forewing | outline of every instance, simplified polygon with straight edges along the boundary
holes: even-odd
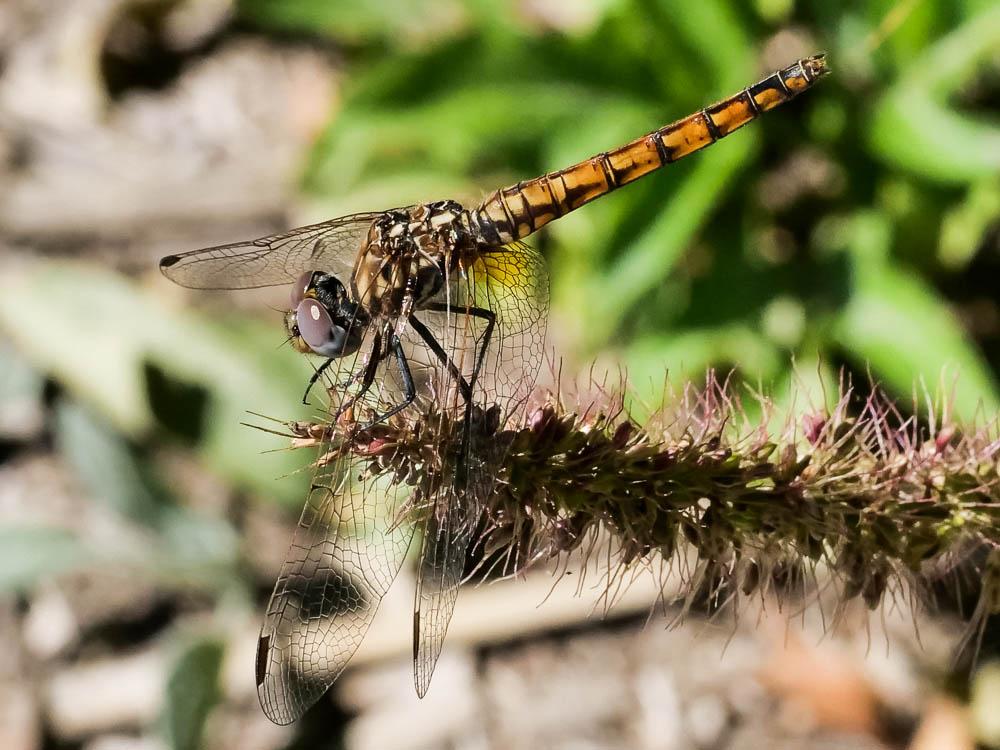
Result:
[[[479,427],[486,409],[497,407],[503,420],[509,418],[530,395],[542,359],[548,308],[548,277],[543,257],[524,243],[518,243],[482,253],[474,265],[449,281],[444,292],[448,311],[421,315],[473,388],[473,406],[464,453],[460,450],[458,464],[452,467],[453,478],[432,501],[424,528],[422,552],[419,565],[414,618],[414,674],[417,693],[422,697],[427,690],[454,610],[459,585],[463,578],[467,551],[473,543],[486,501],[493,488],[497,468],[506,456],[489,430]],[[454,387],[447,394],[444,412],[455,418],[464,417],[464,402]],[[496,317],[491,335],[488,317],[475,313],[486,309]]]
[[[399,515],[413,489],[386,476],[368,476],[357,462],[344,457],[318,469],[288,555],[271,596],[258,645],[256,677],[260,702],[266,715],[277,724],[287,724],[297,719],[321,697],[345,667],[361,642],[382,599],[397,574],[412,537],[412,527],[399,522]]]
[[[381,212],[354,214],[249,241],[222,245],[164,257],[160,262],[160,269],[168,278],[182,286],[198,289],[241,289],[263,287],[295,282],[306,271],[326,271],[346,281],[353,269],[353,264],[372,223]]]

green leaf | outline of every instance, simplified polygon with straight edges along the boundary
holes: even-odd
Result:
[[[347,192],[323,192],[310,202],[307,210],[302,213],[302,221],[306,223],[322,221],[331,217],[370,210],[380,210],[390,207],[413,204],[446,197],[461,201],[466,196],[480,197],[483,193],[479,187],[449,171],[418,168],[377,174],[365,177]]]
[[[690,173],[664,203],[663,209],[649,225],[647,229],[625,248],[620,258],[602,278],[593,278],[594,288],[582,291],[589,304],[574,306],[586,318],[581,329],[586,332],[585,349],[592,352],[608,341],[630,310],[646,294],[663,283],[721,198],[726,189],[732,185],[736,175],[750,160],[756,148],[756,135],[743,133],[713,146],[710,150],[696,156],[697,162]],[[556,288],[556,296],[568,290]]]
[[[1000,47],[1000,6],[994,5],[991,9],[985,10],[940,40],[911,63],[908,73],[889,90],[876,107],[869,131],[869,143],[877,155],[890,163],[932,180],[944,183],[961,183],[993,177],[1000,171],[1000,125],[958,112],[947,105],[946,98],[974,73],[977,64],[995,54]]]
[[[305,494],[306,476],[278,482],[274,478],[295,472],[310,462],[307,454],[287,452],[261,454],[287,445],[281,438],[241,426],[250,410],[283,419],[297,419],[308,413],[298,404],[310,371],[308,360],[287,347],[278,348],[284,336],[277,318],[265,325],[245,317],[200,316],[145,292],[119,275],[83,264],[58,261],[38,261],[24,264],[0,276],[0,329],[34,367],[52,376],[86,406],[128,437],[137,439],[156,426],[148,395],[147,368],[150,364],[182,382],[200,384],[208,394],[200,446],[206,461],[217,471],[238,484],[289,503],[298,503]]]
[[[603,272],[606,261],[613,253],[613,246],[625,223],[634,217],[637,208],[650,189],[649,180],[630,187],[625,191],[617,191],[550,225],[549,234],[568,250],[572,265],[562,264],[561,273],[572,270],[585,276]],[[658,127],[669,115],[660,107],[637,100],[618,104],[614,108],[598,107],[584,120],[547,141],[540,170],[554,171],[638,137]]]
[[[850,247],[853,263],[853,288],[849,299],[834,325],[833,337],[848,353],[860,369],[871,367],[877,377],[899,395],[910,395],[923,381],[929,388],[942,381],[945,389],[950,391],[949,372],[958,376],[953,405],[955,417],[970,421],[982,408],[988,416],[997,411],[1000,401],[996,381],[981,354],[969,340],[955,316],[934,291],[915,273],[893,265],[886,251],[891,241],[886,223],[876,214],[862,214],[852,223]]]
[[[984,238],[1000,216],[1000,177],[995,177],[971,184],[965,199],[946,214],[942,220],[938,255],[942,263],[949,268],[964,268],[970,263],[983,243]]]
[[[203,746],[203,732],[207,716],[222,697],[219,684],[224,648],[223,642],[218,638],[205,637],[186,644],[173,664],[166,686],[166,698],[162,718],[163,729],[166,741],[171,750],[197,750]]]
[[[41,578],[60,574],[93,560],[95,556],[69,530],[47,527],[0,527],[0,592],[7,593],[31,588]]]
[[[698,52],[703,62],[712,72],[717,95],[731,94],[730,90],[746,84],[745,75],[752,62],[750,41],[744,30],[744,25],[730,2],[723,0],[700,0],[694,3],[687,0],[658,0],[657,4],[676,31],[683,36],[687,43]]]
[[[635,106],[633,100],[618,95],[558,82],[530,83],[495,81],[488,84],[461,87],[404,108],[394,106],[346,109],[336,121],[317,149],[308,180],[311,190],[339,195],[353,189],[363,176],[388,168],[398,169],[400,163],[416,163],[431,171],[464,172],[499,149],[508,149],[518,144],[537,143],[577,116],[578,111],[592,109],[629,110]],[[530,110],[531,119],[513,121],[514,113]]]
[[[781,352],[754,330],[745,325],[735,324],[716,328],[677,331],[657,336],[646,336],[635,341],[623,352],[623,359],[628,373],[630,390],[635,393],[643,404],[655,410],[663,396],[663,388],[668,376],[671,383],[678,384],[700,380],[709,368],[722,365],[737,366],[741,371],[766,380],[773,378],[780,370],[782,363]],[[641,414],[642,410],[637,404],[633,407],[636,414]]]
[[[130,520],[137,521],[155,532],[142,550],[126,545],[106,552],[122,563],[126,563],[163,582],[181,585],[195,585],[212,589],[228,586],[238,578],[236,571],[239,552],[239,540],[231,524],[222,518],[213,518],[183,507],[175,507],[167,502],[165,489],[156,482],[150,470],[134,448],[86,409],[63,399],[57,406],[54,432],[57,446],[74,470],[87,494]]]
[[[439,35],[444,31],[460,27],[465,16],[461,4],[455,0],[381,0],[377,3],[360,0],[240,0],[237,9],[240,16],[253,23],[280,30],[313,33],[356,43],[381,40],[397,43],[404,39],[418,39]]]
[[[58,403],[55,416],[54,433],[57,447],[81,481],[83,490],[97,501],[106,504],[122,515],[152,527],[158,526],[162,510],[162,498],[156,496],[143,476],[137,459],[123,439],[87,409],[76,403],[63,399]]]
[[[43,427],[43,395],[44,381],[40,374],[7,342],[0,339],[0,437],[27,438],[40,433]]]
[[[243,582],[240,577],[239,535],[229,522],[220,518],[211,518],[179,508],[167,508],[161,526],[162,560],[153,571],[160,579],[183,586],[192,585],[213,590],[227,589],[232,586],[240,586]]]
[[[813,352],[808,352],[796,358],[793,367],[779,377],[774,387],[770,390],[773,406],[767,425],[770,434],[781,434],[786,427],[791,426],[801,429],[800,420],[803,414],[830,411],[835,407],[840,391],[836,372],[829,363],[822,360]]]

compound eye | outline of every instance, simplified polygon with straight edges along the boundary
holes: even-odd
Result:
[[[347,332],[343,326],[335,324],[326,308],[316,300],[308,298],[300,302],[296,310],[296,323],[302,340],[316,353],[329,358],[339,357],[347,353],[344,348],[349,344]]]
[[[333,321],[327,310],[317,301],[312,299],[301,300],[296,309],[296,320],[301,337],[312,349],[317,350],[329,345],[332,335]]]
[[[291,291],[290,299],[292,308],[297,309],[299,305],[304,299],[306,291],[310,288],[313,278],[314,272],[310,271],[302,274],[296,281]]]

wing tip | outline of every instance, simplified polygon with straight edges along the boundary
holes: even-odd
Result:
[[[167,269],[171,268],[181,260],[181,256],[177,254],[171,254],[163,257],[159,262],[159,267],[161,271],[166,272]]]
[[[287,726],[294,723],[298,717],[283,712],[279,713],[271,710],[273,707],[270,708],[261,701],[262,710],[269,721],[278,726]]]
[[[418,662],[415,662],[414,677],[414,683],[416,695],[419,699],[423,699],[428,691],[431,683],[430,674],[425,670],[421,669]]]
[[[275,690],[272,679],[269,685],[265,680],[258,684],[258,697],[261,708],[266,717],[274,724],[281,726],[286,726],[295,722],[304,714],[306,709],[318,700],[318,697],[306,706],[300,706],[294,703],[290,703],[286,696]]]

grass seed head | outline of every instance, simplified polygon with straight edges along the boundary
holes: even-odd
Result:
[[[695,559],[685,576],[688,597],[717,601],[786,591],[820,565],[839,580],[841,604],[858,596],[871,609],[908,585],[926,591],[959,560],[975,558],[960,551],[985,548],[978,571],[981,588],[977,619],[1000,611],[1000,490],[997,425],[952,425],[945,409],[907,417],[874,385],[863,399],[845,381],[834,408],[805,414],[798,428],[769,429],[772,404],[758,394],[755,419],[735,395],[733,384],[709,374],[703,387],[687,386],[671,395],[641,427],[623,411],[620,393],[573,411],[560,395],[548,394],[518,420],[502,424],[498,409],[474,409],[470,416],[469,461],[480,461],[493,479],[480,488],[486,496],[478,551],[502,560],[500,570],[509,575],[541,560],[590,547],[597,534],[609,534],[618,549],[616,568],[621,574],[656,557],[669,565]],[[348,454],[371,473],[391,472],[396,479],[429,490],[454,479],[466,419],[439,412],[429,400],[416,415],[359,431],[348,426],[288,425],[297,445],[324,443],[321,459]],[[421,523],[421,509],[413,504],[408,521]]]

